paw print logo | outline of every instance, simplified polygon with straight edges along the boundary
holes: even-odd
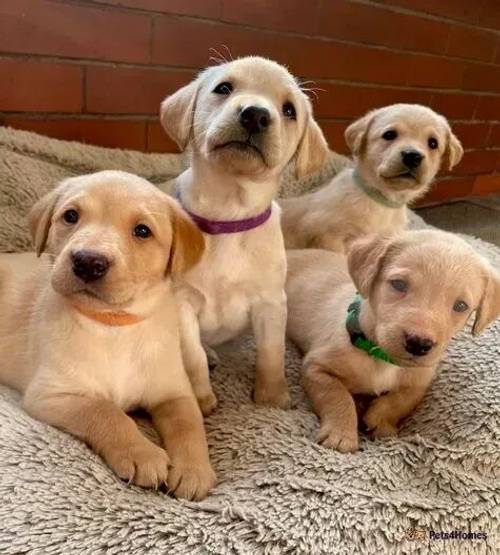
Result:
[[[427,538],[427,534],[425,530],[416,528],[410,528],[406,530],[405,535],[405,539],[411,541],[418,541],[425,542]]]

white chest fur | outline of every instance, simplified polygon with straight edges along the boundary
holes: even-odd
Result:
[[[371,388],[374,394],[379,395],[385,392],[395,389],[398,385],[401,371],[400,367],[378,360],[372,367],[370,372]]]

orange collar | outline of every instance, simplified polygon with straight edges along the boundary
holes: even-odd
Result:
[[[144,317],[122,311],[110,312],[92,310],[78,305],[72,305],[79,313],[93,320],[105,325],[112,326],[124,326],[136,324],[144,320]]]

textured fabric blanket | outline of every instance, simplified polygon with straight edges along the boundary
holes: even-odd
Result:
[[[500,376],[500,321],[475,340],[465,331],[454,340],[434,382],[421,405],[404,424],[398,438],[376,441],[362,440],[359,453],[344,455],[316,445],[314,439],[318,423],[298,382],[300,359],[291,344],[287,352],[287,374],[292,389],[293,409],[286,411],[258,408],[250,400],[253,377],[254,346],[250,337],[218,349],[221,362],[211,376],[220,404],[215,414],[206,420],[211,456],[220,482],[211,496],[199,503],[174,500],[162,492],[146,491],[122,483],[88,447],[66,434],[30,418],[21,408],[17,394],[0,385],[0,553],[85,554],[292,553],[492,553],[500,550]],[[24,217],[34,201],[63,177],[109,168],[132,171],[168,188],[168,181],[183,169],[183,158],[177,155],[155,155],[111,150],[46,139],[34,134],[0,128],[0,251],[18,251],[30,248]],[[284,177],[283,194],[294,194],[319,186],[347,161],[334,154],[323,173],[297,183],[290,172]],[[500,249],[469,236],[471,244],[500,268]],[[437,539],[436,532],[483,532],[475,539]]]

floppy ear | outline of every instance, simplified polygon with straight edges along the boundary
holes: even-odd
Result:
[[[379,272],[391,241],[389,238],[382,236],[374,236],[372,235],[351,243],[349,247],[347,258],[349,272],[359,292],[363,297],[367,298],[370,294],[373,284]]]
[[[367,133],[375,115],[375,111],[372,111],[361,118],[357,120],[347,127],[344,134],[345,140],[348,147],[351,151],[353,155],[357,155],[361,153],[364,148],[366,141]]]
[[[45,248],[51,224],[53,212],[61,193],[59,185],[58,187],[38,200],[29,213],[28,220],[30,232],[37,256],[41,255]]]
[[[500,276],[496,271],[491,268],[487,268],[488,273],[486,277],[486,281],[484,291],[479,305],[476,311],[475,319],[472,330],[473,335],[477,335],[483,331],[487,326],[500,316]]]
[[[308,118],[307,126],[300,141],[297,151],[297,155],[295,168],[296,178],[300,178],[318,171],[322,167],[326,160],[328,153],[328,145],[321,129],[313,118],[309,113]]]
[[[449,165],[450,170],[459,163],[462,158],[464,151],[460,141],[452,132],[449,128],[447,143],[446,153],[448,157]]]
[[[170,272],[174,275],[179,275],[187,271],[197,263],[201,258],[205,249],[205,241],[202,233],[176,201],[171,200],[170,204],[173,235],[169,262],[166,272]]]
[[[193,122],[196,103],[200,82],[200,77],[182,88],[172,95],[168,97],[162,102],[160,110],[160,117],[162,125],[167,134],[176,142],[182,151],[186,148],[190,139]]]

